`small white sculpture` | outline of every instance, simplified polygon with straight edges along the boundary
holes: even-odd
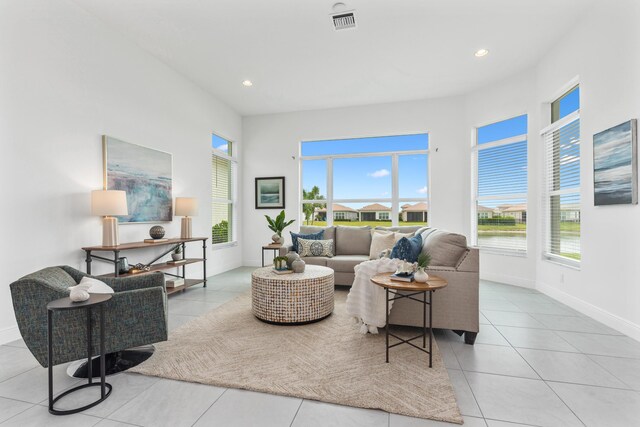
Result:
[[[415,265],[412,263],[410,263],[405,260],[403,260],[401,264],[398,267],[395,273],[396,274],[400,275],[404,274],[407,275],[413,273],[415,270]]]
[[[69,287],[70,293],[69,298],[74,302],[82,302],[87,300],[91,297],[88,291],[92,284],[82,283],[72,287]]]

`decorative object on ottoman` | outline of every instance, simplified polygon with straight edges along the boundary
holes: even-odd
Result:
[[[304,273],[298,274],[279,275],[270,268],[258,268],[252,274],[252,311],[257,318],[266,322],[280,324],[300,324],[313,322],[321,320],[330,315],[334,308],[334,273],[332,269],[320,266],[308,265]]]
[[[264,215],[268,223],[268,228],[276,233],[272,237],[273,242],[283,244],[285,239],[282,237],[282,233],[286,227],[292,224],[296,220],[285,221],[285,211],[283,210],[275,217],[277,218],[273,219],[267,215]]]
[[[188,197],[177,197],[175,201],[175,215],[183,217],[181,221],[181,239],[190,239],[192,236],[192,216],[198,215],[198,203],[196,198]]]
[[[274,258],[273,263],[274,268],[277,270],[287,270],[287,257],[277,256],[279,257]]]
[[[87,301],[90,297],[88,290],[92,285],[86,283],[82,283],[75,286],[72,286],[68,288],[70,292],[69,297],[73,302],[80,302]]]
[[[417,269],[414,275],[415,281],[421,283],[426,283],[429,278],[429,276],[424,269],[427,269],[429,265],[431,260],[431,256],[427,253],[422,253],[418,256],[417,265]]]
[[[294,260],[292,264],[292,268],[294,273],[303,273],[305,270],[306,263],[298,257],[298,259]]]
[[[299,259],[301,259],[300,258],[297,252],[291,251],[289,252],[288,252],[286,256],[287,260],[287,268],[291,269],[292,267],[293,262]]]
[[[164,238],[165,233],[165,229],[161,226],[157,225],[152,227],[149,231],[149,234],[151,238],[155,240]]]
[[[117,246],[119,243],[118,228],[118,220],[117,215],[128,215],[126,192],[117,190],[96,190],[92,191],[91,204],[91,209],[92,215],[103,216],[103,246]]]
[[[182,246],[180,245],[176,246],[176,247],[171,255],[173,261],[179,261],[183,259],[184,255],[183,256]]]

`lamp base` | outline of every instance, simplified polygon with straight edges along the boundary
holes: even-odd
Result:
[[[118,222],[117,218],[109,216],[105,216],[103,219],[103,246],[109,246],[107,247],[116,246],[119,244],[118,231]]]
[[[186,216],[182,218],[181,223],[181,238],[183,239],[187,239],[192,238],[192,218],[187,216]]]

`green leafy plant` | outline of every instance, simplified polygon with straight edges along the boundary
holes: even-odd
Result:
[[[268,223],[268,228],[280,236],[282,235],[282,231],[287,227],[292,224],[295,220],[285,221],[285,212],[286,211],[282,210],[279,215],[278,214],[274,220],[266,214],[265,217]]]
[[[229,241],[229,226],[228,221],[222,220],[221,222],[212,226],[212,244],[225,243]]]
[[[307,225],[313,225],[315,219],[315,215],[316,209],[321,209],[327,205],[320,203],[304,203],[302,209],[305,217],[305,221]],[[303,200],[325,200],[324,196],[320,194],[320,190],[318,186],[313,186],[311,190],[309,191],[303,189]]]
[[[420,268],[427,269],[431,262],[431,257],[429,253],[420,253],[417,260],[417,266]]]
[[[287,257],[283,256],[277,256],[279,257],[275,257],[273,260],[274,263],[278,261],[285,261],[285,262],[287,261]]]
[[[176,246],[176,247],[173,252],[176,254],[181,254],[182,252],[182,247],[183,246],[180,245]]]

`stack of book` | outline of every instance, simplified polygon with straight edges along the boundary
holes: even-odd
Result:
[[[293,270],[287,269],[280,270],[273,268],[272,271],[276,274],[281,275],[288,274],[292,274],[293,272]]]
[[[166,287],[168,288],[172,288],[184,285],[185,282],[184,279],[180,278],[173,278],[175,279],[170,279],[166,280]]]
[[[392,280],[396,281],[409,282],[413,282],[414,280],[414,274],[412,273],[406,274],[408,273],[396,273],[398,274],[393,274],[390,276]]]

